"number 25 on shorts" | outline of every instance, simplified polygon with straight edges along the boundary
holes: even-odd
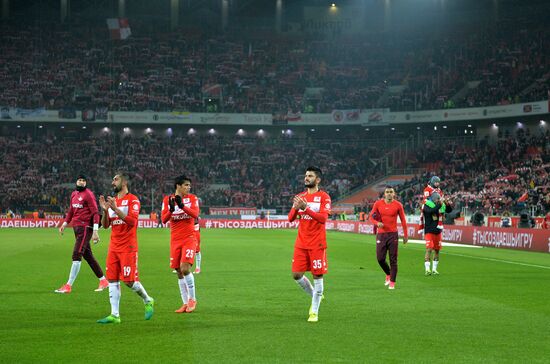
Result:
[[[186,258],[193,258],[194,254],[194,250],[192,249],[186,249],[186,255],[185,253]]]

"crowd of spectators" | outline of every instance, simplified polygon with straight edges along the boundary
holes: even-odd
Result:
[[[330,112],[335,109],[362,109],[387,107],[397,111],[430,109],[448,107],[475,107],[547,99],[550,60],[549,29],[510,27],[488,31],[477,29],[443,37],[415,34],[383,34],[369,35],[352,40],[322,40],[300,37],[273,36],[269,39],[210,37],[197,33],[151,31],[134,26],[132,37],[124,41],[109,41],[106,26],[97,27],[72,25],[69,30],[58,26],[18,27],[3,25],[0,46],[0,106],[57,109],[69,108],[104,107],[113,111],[168,111],[262,113]],[[479,81],[478,85],[460,97],[452,98],[470,81]]]
[[[317,165],[324,171],[323,186],[334,199],[350,190],[384,174],[381,165],[371,162],[384,151],[374,146],[367,146],[359,137],[353,140],[278,138],[245,138],[218,136],[157,137],[153,136],[128,136],[112,135],[108,137],[92,137],[85,140],[74,140],[53,136],[34,138],[0,137],[0,151],[3,161],[0,171],[0,198],[2,209],[10,208],[21,211],[42,206],[48,211],[64,209],[68,206],[70,193],[74,190],[75,176],[82,172],[88,175],[90,186],[97,194],[111,194],[111,179],[116,171],[127,171],[132,179],[130,190],[139,196],[144,210],[159,209],[163,194],[173,193],[173,181],[176,175],[186,174],[192,179],[194,193],[200,197],[202,206],[229,206],[288,209],[293,195],[303,189],[303,176],[308,165]]]
[[[431,175],[438,175],[442,180],[441,187],[445,195],[459,206],[468,208],[470,212],[479,211],[487,215],[501,215],[505,214],[518,215],[525,210],[540,217],[550,211],[550,132],[535,137],[520,130],[517,136],[502,137],[496,145],[491,145],[482,140],[474,147],[466,147],[452,143],[439,144],[432,141],[428,143],[409,159],[417,166],[426,166],[426,160],[435,161],[436,168],[414,178],[398,188],[400,197],[408,213],[418,213],[418,208],[424,188]]]
[[[3,162],[0,172],[0,197],[2,209],[10,208],[18,212],[40,208],[49,211],[63,211],[74,188],[74,178],[80,171],[88,175],[90,186],[97,194],[110,194],[110,181],[115,171],[126,171],[132,176],[131,191],[138,195],[146,212],[159,209],[162,195],[173,191],[173,177],[184,173],[193,179],[193,192],[200,196],[202,206],[250,207],[276,209],[280,212],[289,208],[292,195],[303,188],[303,169],[308,165],[319,165],[324,172],[323,185],[335,201],[355,188],[385,176],[383,166],[374,162],[389,151],[359,138],[344,140],[297,138],[242,138],[212,135],[177,137],[111,135],[107,137],[92,137],[81,140],[53,136],[41,137],[0,137],[0,152]],[[517,136],[502,137],[495,146],[481,140],[474,146],[466,146],[457,142],[431,140],[407,155],[407,167],[427,170],[424,174],[417,176],[396,189],[407,213],[417,213],[423,190],[431,175],[441,176],[443,192],[459,207],[488,214],[518,214],[525,210],[541,216],[550,211],[550,133],[534,136],[520,131]],[[368,210],[369,202],[365,201],[364,209]]]

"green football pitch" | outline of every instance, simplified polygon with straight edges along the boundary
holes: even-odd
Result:
[[[117,362],[260,363],[264,362],[301,363],[351,362],[360,363],[524,362],[548,362],[550,349],[550,258],[547,254],[485,248],[445,247],[441,254],[440,277],[423,276],[423,245],[417,244],[400,245],[398,278],[395,291],[390,291],[383,286],[384,276],[376,262],[374,238],[370,236],[328,232],[329,273],[325,278],[325,297],[320,310],[320,321],[315,324],[306,322],[310,300],[291,278],[290,267],[296,230],[202,230],[203,265],[201,274],[196,276],[198,308],[193,314],[174,314],[181,304],[176,277],[169,268],[169,231],[165,229],[143,229],[139,231],[139,268],[141,282],[156,302],[154,317],[148,322],[143,320],[143,302],[130,289],[122,286],[121,325],[100,325],[95,322],[110,312],[108,292],[94,292],[98,281],[84,261],[70,295],[54,294],[54,290],[67,281],[74,237],[70,230],[61,238],[55,229],[5,229],[0,231],[0,270],[1,318],[0,362]],[[93,248],[98,259],[104,267],[109,232],[103,231],[101,243]]]

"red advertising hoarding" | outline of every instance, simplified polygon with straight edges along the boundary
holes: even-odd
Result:
[[[527,229],[449,225],[443,230],[443,241],[447,242],[489,247],[545,252],[550,252],[550,229]],[[298,227],[298,221],[290,222],[283,220],[249,220],[227,219],[200,219],[201,228],[242,229],[283,229],[294,228]],[[55,228],[61,224],[63,220],[55,219],[0,219],[0,228]],[[373,225],[367,222],[345,221],[327,221],[326,226],[327,230],[365,234],[373,234]],[[419,226],[415,224],[408,224],[408,238],[420,240],[424,238],[417,231]],[[142,219],[138,223],[140,228],[155,228],[159,225],[156,220]],[[399,225],[400,235],[402,237],[402,229]]]

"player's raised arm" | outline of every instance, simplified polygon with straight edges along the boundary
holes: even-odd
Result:
[[[161,220],[163,224],[166,224],[171,218],[175,208],[175,203],[173,197],[174,196],[165,196],[163,200],[162,207],[161,216]]]
[[[130,207],[128,211],[128,214],[124,214],[120,209],[119,211],[125,216],[123,217],[117,213],[118,216],[122,219],[123,219],[126,224],[133,227],[134,226],[138,223],[140,207],[140,201],[137,199],[130,201]]]
[[[108,209],[109,207],[103,195],[100,195],[99,200],[100,208],[101,206],[102,210],[101,224],[105,229],[109,228],[110,224],[109,217]]]
[[[133,209],[129,209],[128,213],[126,213],[119,208],[116,204],[116,199],[112,197],[109,196],[107,199],[107,206],[122,220],[129,225],[132,226],[136,223],[132,220],[134,220],[134,216],[130,217],[129,216]],[[139,200],[135,200],[131,202],[134,203],[134,201],[138,201],[139,204]],[[139,211],[138,209],[138,213],[139,215]]]
[[[298,204],[300,200],[296,195],[294,198],[293,196],[293,204],[291,210],[289,211],[288,218],[289,222],[293,222],[296,218],[298,215],[298,208],[299,210]]]
[[[318,212],[320,213],[313,211],[310,207],[306,208],[305,213],[311,217],[316,221],[320,223],[324,224],[328,218],[328,213],[326,212]]]
[[[327,221],[331,206],[331,201],[329,196],[327,195],[328,196],[324,196],[324,198],[321,202],[320,211],[318,212],[313,211],[311,208],[306,206],[305,211],[305,213],[311,217],[316,221],[322,224],[323,224]]]
[[[187,207],[183,202],[182,197],[178,194],[177,194],[174,199],[179,208],[181,209],[188,215],[194,219],[198,218],[199,214],[199,211],[198,200],[195,200],[191,201],[191,207]]]
[[[440,213],[442,213],[447,214],[452,212],[453,210],[453,208],[451,200],[442,196],[441,199],[441,204]]]
[[[424,212],[425,216],[437,213],[440,208],[441,208],[441,204],[440,203],[436,203],[430,199],[426,200],[422,210]]]
[[[298,212],[295,208],[291,208],[288,215],[288,221],[290,222],[292,222],[297,219],[295,218],[298,216]]]

